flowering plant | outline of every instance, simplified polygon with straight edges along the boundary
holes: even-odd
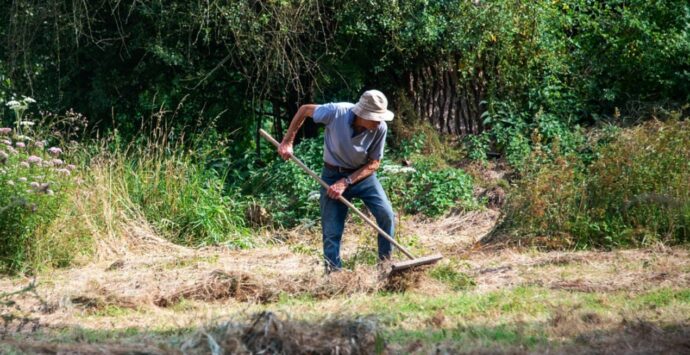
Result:
[[[32,130],[32,125],[24,125],[24,112],[33,99],[27,98],[20,101],[11,101],[6,104],[14,110],[17,117],[16,128],[0,127],[0,244],[4,244],[0,251],[0,269],[15,271],[31,257],[32,246],[35,238],[40,238],[40,227],[48,224],[56,215],[61,202],[65,200],[67,190],[72,181],[71,176],[76,167],[65,162],[62,158],[63,150],[58,147],[48,146],[48,142],[36,136]]]

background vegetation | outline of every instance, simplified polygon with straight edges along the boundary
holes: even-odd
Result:
[[[687,191],[688,102],[690,98],[690,5],[685,1],[606,0],[497,1],[281,1],[132,2],[51,0],[38,2],[6,0],[0,24],[0,97],[3,101],[2,127],[6,127],[0,194],[0,221],[3,245],[0,266],[13,272],[47,265],[64,265],[102,250],[94,246],[144,225],[168,240],[191,246],[219,244],[242,248],[252,246],[251,227],[310,225],[319,219],[313,197],[318,186],[292,166],[281,163],[271,148],[260,142],[257,128],[270,129],[279,139],[300,103],[355,100],[365,89],[378,88],[387,93],[397,117],[390,129],[387,158],[380,175],[397,211],[439,216],[454,208],[466,209],[480,206],[472,194],[475,181],[456,166],[464,158],[484,162],[497,157],[508,163],[514,177],[506,219],[506,233],[553,246],[606,247],[664,241],[687,242],[690,208]],[[69,176],[22,170],[31,155],[47,159],[52,146],[63,148],[64,160],[76,166]],[[297,154],[316,170],[321,164],[320,129],[309,120],[301,133]],[[54,185],[53,194],[44,196],[18,183],[20,178]],[[11,101],[27,106],[19,112]],[[31,143],[46,141],[42,148]],[[24,102],[28,96],[39,102]]]

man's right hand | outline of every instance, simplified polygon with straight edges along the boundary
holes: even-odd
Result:
[[[282,141],[278,148],[278,152],[281,157],[286,160],[289,160],[290,158],[293,154],[293,149],[292,142],[288,142]]]

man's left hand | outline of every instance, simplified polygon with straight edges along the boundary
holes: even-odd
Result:
[[[338,199],[346,189],[348,185],[345,181],[345,179],[343,178],[331,185],[327,191],[327,195],[331,198],[334,199]]]

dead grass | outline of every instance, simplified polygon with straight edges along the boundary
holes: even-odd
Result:
[[[686,354],[690,352],[690,324],[679,324],[669,325],[657,324],[641,319],[625,319],[607,331],[589,331],[578,335],[572,343],[561,349],[562,353],[571,353],[584,354],[591,353],[614,354]]]
[[[557,290],[564,290],[580,292],[602,292],[633,291],[640,292],[659,287],[673,287],[677,288],[690,287],[690,273],[687,268],[690,253],[687,249],[679,248],[667,249],[643,249],[610,251],[555,252],[541,252],[512,249],[504,249],[497,251],[485,251],[478,249],[472,254],[461,255],[461,259],[470,265],[469,274],[475,278],[479,288],[486,291],[519,285],[534,285]]]
[[[83,343],[67,344],[60,344],[52,342],[21,340],[23,341],[9,340],[0,341],[0,345],[4,344],[15,349],[27,354],[48,355],[60,355],[64,354],[77,355],[98,354],[119,355],[142,354],[154,355],[175,354],[182,354],[179,350],[161,345],[138,345],[116,344],[87,344]]]
[[[214,270],[207,278],[189,287],[185,287],[169,295],[160,296],[154,300],[154,304],[160,307],[167,307],[172,305],[182,299],[191,299],[203,301],[214,301],[233,298],[243,302],[251,301],[258,302],[264,302],[274,299],[275,295],[267,288],[263,287],[248,274],[239,272],[225,272],[221,270]]]
[[[295,278],[273,278],[241,272],[227,272],[220,270],[214,270],[204,279],[190,286],[183,287],[168,295],[161,295],[153,303],[160,307],[168,307],[183,299],[190,299],[204,301],[215,301],[233,299],[242,302],[268,303],[277,301],[280,295],[297,296],[308,296],[318,299],[361,293],[369,293],[377,291],[381,286],[375,273],[369,268],[359,268],[354,271],[345,271],[333,273],[326,275],[305,274]]]
[[[186,341],[181,348],[185,354],[267,354],[369,354],[376,353],[377,347],[382,350],[383,344],[377,342],[376,323],[369,319],[343,320],[330,320],[317,324],[298,321],[283,320],[268,311],[256,315],[247,323],[228,322],[214,327],[201,330]]]
[[[603,299],[601,307],[606,307],[607,294],[614,300],[622,292],[632,295],[661,288],[674,290],[690,288],[690,253],[687,249],[659,247],[641,250],[566,252],[546,252],[524,249],[486,249],[476,242],[496,225],[500,213],[488,210],[448,216],[436,222],[411,219],[402,221],[399,230],[404,239],[417,243],[413,248],[443,252],[447,264],[471,278],[477,286],[454,292],[448,285],[429,276],[429,266],[401,274],[383,278],[376,267],[359,262],[353,270],[325,275],[319,249],[319,232],[314,230],[266,231],[259,238],[268,242],[255,249],[239,251],[220,248],[191,249],[170,247],[146,236],[151,231],[131,229],[132,246],[125,246],[125,252],[103,250],[101,259],[90,264],[38,275],[38,291],[42,300],[19,296],[14,301],[31,315],[46,332],[75,328],[107,330],[135,328],[195,329],[204,324],[215,324],[188,338],[185,346],[189,353],[205,353],[214,344],[230,352],[257,352],[261,349],[281,349],[285,352],[306,349],[314,352],[370,353],[382,345],[364,333],[381,329],[357,317],[373,312],[387,323],[386,327],[398,327],[416,331],[460,332],[462,336],[448,344],[409,341],[403,348],[383,347],[391,352],[427,353],[445,349],[449,352],[470,351],[526,352],[525,348],[487,346],[480,342],[482,332],[491,331],[505,321],[520,324],[527,322],[544,331],[550,339],[566,347],[566,352],[585,350],[599,351],[592,345],[613,346],[614,340],[635,344],[633,321],[624,326],[621,319],[635,319],[636,312],[660,336],[668,335],[671,343],[650,349],[679,349],[681,335],[685,335],[685,304],[672,304],[666,308],[601,311],[580,303],[591,294]],[[546,316],[537,311],[523,319],[511,313],[516,311],[494,305],[488,310],[481,309],[493,297],[517,297],[510,292],[521,287],[569,298],[549,300]],[[15,345],[27,352],[64,353],[92,353],[98,348],[113,353],[138,351],[156,353],[161,347],[109,344],[55,345],[28,341]],[[357,224],[349,226],[344,238],[343,257],[347,259],[359,252],[376,248],[374,234],[368,226]],[[277,310],[291,313],[297,320],[265,312],[245,322],[234,316],[239,312]],[[28,283],[25,278],[0,278],[0,290],[12,290]],[[676,314],[670,329],[661,320],[669,321],[671,313]],[[451,301],[460,298],[473,305],[468,307]],[[464,336],[474,340],[470,347],[463,347]],[[525,300],[504,303],[520,308]],[[410,311],[392,310],[392,302]],[[174,353],[181,348],[162,349],[162,353]],[[232,322],[218,323],[219,319],[226,319],[232,314]],[[443,308],[452,303],[456,314]],[[415,308],[426,301],[428,309]]]

